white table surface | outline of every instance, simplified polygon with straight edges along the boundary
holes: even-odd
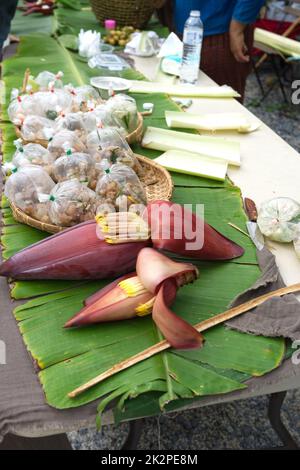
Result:
[[[248,134],[241,134],[233,132],[222,132],[222,136],[241,142],[241,168],[229,167],[228,175],[235,184],[241,188],[243,197],[249,197],[255,201],[258,208],[263,201],[279,196],[291,197],[300,202],[299,180],[300,176],[300,154],[266,125],[259,120],[262,126],[255,132]],[[277,264],[284,281],[288,285],[300,282],[300,261],[296,256],[292,244],[281,244],[268,241],[267,245],[270,250],[275,255]],[[193,99],[193,104],[186,112],[203,113],[241,112],[253,119],[258,119],[235,99]],[[159,59],[154,58],[135,58],[135,67],[150,80],[154,80]],[[216,85],[208,76],[200,71],[199,78],[199,84],[203,86],[212,86]]]

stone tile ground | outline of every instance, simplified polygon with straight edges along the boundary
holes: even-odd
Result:
[[[140,439],[139,448],[149,450],[153,449],[178,450],[217,449],[257,449],[281,444],[275,433],[271,428],[267,416],[267,396],[252,399],[183,412],[144,420],[144,428]],[[245,105],[292,146],[300,152],[300,105],[284,104],[280,91],[277,86],[261,106],[256,106],[261,97],[255,76],[252,74],[248,79]],[[74,449],[112,450],[120,448],[126,437],[129,425],[123,424],[117,427],[113,426],[105,426],[99,433],[92,430],[82,430],[68,434]],[[300,446],[300,390],[289,392],[283,408],[283,419],[288,428]],[[273,73],[267,66],[262,73],[263,83],[267,86],[273,81]],[[295,77],[300,77],[299,68],[294,70]],[[289,95],[292,88],[288,84],[286,90]]]

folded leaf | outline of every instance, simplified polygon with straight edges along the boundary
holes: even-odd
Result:
[[[142,143],[143,147],[162,151],[173,150],[181,150],[199,154],[224,160],[232,165],[239,166],[241,162],[240,153],[240,146],[239,142],[232,141],[226,138],[218,137],[202,136],[198,135],[152,127],[148,127],[144,135]]]
[[[225,160],[209,157],[194,153],[188,152],[181,150],[169,150],[159,157],[155,159],[155,161],[166,168],[171,171],[182,173],[190,174],[220,181],[225,181],[228,165],[228,164]]]
[[[160,82],[151,82],[131,80],[130,92],[137,93],[165,93],[173,96],[192,97],[215,98],[235,98],[241,96],[229,86],[212,86],[206,87],[183,85],[173,85],[168,83]]]
[[[255,122],[251,122],[244,113],[223,113],[201,114],[197,114],[169,111],[165,111],[165,116],[168,127],[175,128],[182,128],[204,130],[208,131],[233,130],[243,133],[252,132],[259,127],[259,121]]]

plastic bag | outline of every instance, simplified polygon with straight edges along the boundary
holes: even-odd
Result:
[[[112,205],[118,211],[125,211],[127,212],[132,204],[146,204],[147,202],[145,191],[136,173],[130,168],[121,164],[115,164],[105,170],[105,174],[98,180],[96,191],[99,200],[99,204],[103,204],[106,203]]]
[[[51,192],[49,199],[49,216],[52,223],[59,226],[72,226],[85,221],[91,220],[95,217],[96,209],[96,193],[75,179],[59,183],[55,187]]]
[[[47,140],[51,139],[54,133],[54,125],[55,127],[54,121],[48,119],[40,116],[31,115],[26,117],[23,123],[21,130],[21,135],[23,140],[31,142],[34,142],[38,140]]]
[[[72,107],[73,99],[71,94],[64,90],[54,90],[52,91],[42,92],[38,92],[33,94],[33,104],[35,112],[34,113],[48,118],[49,119],[54,120],[62,113],[67,113],[71,111]]]
[[[117,128],[109,127],[111,128],[98,128],[88,134],[86,140],[86,144],[88,151],[98,164],[104,157],[102,150],[111,145],[117,144],[115,142],[120,142],[120,138],[123,136],[119,133]],[[119,138],[116,141],[116,136]]]
[[[63,88],[63,81],[62,83],[63,72],[59,72],[56,74],[46,71],[42,71],[44,72],[39,73],[35,79],[34,78],[34,83],[38,85],[41,91],[45,91],[49,89],[49,87],[51,87],[59,89]]]
[[[100,134],[100,145],[102,150],[99,154],[100,158],[107,160],[112,164],[120,163],[131,168],[136,172],[138,176],[142,176],[143,172],[142,167],[138,160],[133,153],[127,142],[123,137],[120,132],[116,129],[112,128],[108,132]]]
[[[41,166],[50,176],[52,173],[52,168],[55,158],[48,150],[39,144],[30,143],[23,146],[21,145],[17,145],[17,149],[13,157],[12,162],[17,168],[26,166],[31,165]]]
[[[300,205],[292,199],[283,197],[279,197],[270,200],[263,203],[260,209],[257,222],[261,232],[271,240],[287,243],[293,241],[297,233],[300,222]]]
[[[55,162],[53,166],[53,177],[56,182],[61,182],[66,181],[72,179],[76,179],[82,183],[87,183],[90,188],[95,189],[97,182],[97,173],[94,162],[92,158],[89,154],[81,153],[76,153],[68,152],[67,154],[58,158]]]
[[[18,126],[22,125],[23,122],[26,116],[36,114],[38,114],[34,104],[33,95],[23,95],[13,99],[10,103],[8,109],[8,114],[10,121],[14,124]]]
[[[135,100],[127,95],[123,94],[117,94],[110,98],[106,103],[106,108],[118,126],[123,128],[129,133],[131,133],[137,129],[138,125],[138,117],[137,106]]]
[[[69,113],[65,115],[63,115],[57,118],[56,123],[56,131],[58,132],[63,129],[66,129],[72,131],[79,131],[80,133],[85,132],[84,115],[84,113],[80,112],[76,113]]]
[[[86,149],[84,144],[76,132],[65,129],[55,133],[49,144],[48,143],[48,148],[49,152],[53,154],[57,158],[65,154],[69,149],[73,152],[81,152],[85,153]]]
[[[49,221],[48,208],[47,203],[40,202],[38,195],[40,193],[50,193],[55,186],[54,182],[43,168],[35,166],[27,166],[19,169],[7,179],[4,192],[9,201],[14,203],[18,208],[22,210],[28,215],[42,222],[48,223]]]
[[[101,98],[99,94],[96,89],[89,85],[85,85],[75,88],[71,91],[72,95],[72,112],[84,111],[85,112],[95,108],[96,106],[102,102]]]

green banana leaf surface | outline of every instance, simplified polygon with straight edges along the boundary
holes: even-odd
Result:
[[[33,358],[40,367],[39,377],[48,403],[58,409],[72,408],[97,400],[99,421],[102,412],[113,403],[116,421],[158,413],[162,410],[173,410],[204,396],[226,393],[246,387],[245,380],[253,376],[262,376],[280,365],[285,353],[284,340],[253,336],[229,330],[222,325],[205,332],[205,345],[202,350],[185,352],[171,350],[161,353],[110,378],[74,399],[67,398],[68,392],[119,362],[158,342],[162,337],[150,317],[95,326],[79,330],[63,330],[64,323],[80,309],[85,298],[107,284],[108,281],[88,282],[28,281],[14,283],[11,294],[14,299],[30,299],[15,309],[14,314],[25,343]],[[233,223],[245,231],[246,217],[243,210],[240,190],[228,180],[223,183],[186,175],[172,174],[175,185],[173,200],[180,203],[204,204],[206,221],[224,234],[245,248],[245,254],[240,259],[229,262],[196,262],[200,272],[199,280],[181,289],[174,305],[174,310],[193,325],[225,310],[234,297],[252,285],[260,275],[254,247],[248,237],[228,225]],[[65,47],[59,39],[45,34],[32,34],[22,37],[16,56],[6,61],[3,66],[3,79],[6,85],[6,107],[9,102],[11,89],[21,85],[25,69],[29,66],[33,75],[45,70],[64,72],[64,81],[78,85],[89,82],[90,76],[99,75],[99,71],[91,70],[79,56]],[[1,238],[4,258],[8,258],[19,250],[46,237],[45,233],[15,222],[6,199],[2,197],[3,228]],[[154,93],[150,96],[135,95],[140,110],[145,99],[154,103],[154,114],[145,119],[145,125],[165,127],[164,110],[178,110],[178,106],[165,95]],[[2,129],[4,161],[10,161],[14,150],[13,142],[15,135],[14,128],[8,121],[5,105],[2,110]],[[65,16],[65,25],[70,25],[77,32],[77,27],[74,19],[79,12],[61,7],[56,11],[56,20],[59,24],[58,32],[71,33],[61,26]],[[133,150],[151,158],[156,157],[159,152],[143,149],[136,145]],[[145,78],[136,70],[130,70],[121,75],[133,79]],[[83,16],[80,26],[88,30],[90,23]]]

